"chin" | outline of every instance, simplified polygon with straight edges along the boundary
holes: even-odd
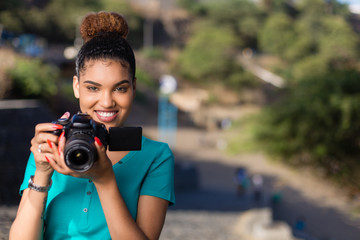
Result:
[[[104,123],[102,122],[109,131],[110,126],[111,127],[120,127],[124,125],[121,123]]]

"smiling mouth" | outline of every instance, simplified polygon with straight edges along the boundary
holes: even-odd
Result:
[[[118,111],[95,111],[96,115],[97,115],[98,119],[104,122],[110,122],[112,121],[117,117]]]

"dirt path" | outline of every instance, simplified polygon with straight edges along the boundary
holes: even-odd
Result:
[[[226,191],[231,194],[235,194],[235,190],[232,178],[235,170],[238,166],[242,166],[248,169],[251,174],[258,173],[263,174],[265,181],[265,187],[264,194],[268,200],[274,192],[281,192],[283,201],[282,199],[281,207],[274,212],[275,219],[286,221],[288,224],[293,225],[300,216],[306,219],[306,229],[307,233],[319,239],[358,240],[360,235],[360,222],[359,218],[353,218],[351,214],[358,203],[354,200],[350,201],[342,190],[326,181],[320,179],[308,172],[291,169],[279,163],[270,162],[265,156],[260,153],[243,154],[236,156],[230,156],[225,154],[216,147],[223,142],[224,133],[220,131],[214,131],[210,132],[195,128],[180,127],[177,132],[176,143],[174,150],[179,157],[181,162],[195,165],[200,170],[200,181],[201,189],[216,191]],[[144,132],[153,138],[157,139],[157,128],[153,126],[144,126]],[[231,205],[230,201],[223,204]],[[187,204],[191,204],[189,199]]]

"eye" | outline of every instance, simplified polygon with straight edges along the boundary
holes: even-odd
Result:
[[[94,86],[88,86],[86,88],[90,91],[94,91],[92,92],[98,91],[98,88]]]
[[[128,88],[123,86],[121,87],[114,88],[116,89],[113,91],[118,92],[126,92]]]

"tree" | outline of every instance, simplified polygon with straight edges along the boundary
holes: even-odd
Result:
[[[225,26],[230,28],[237,39],[238,39],[236,45],[241,48],[247,48],[245,47],[256,48],[257,46],[256,36],[261,24],[262,18],[261,12],[253,2],[248,0],[227,0],[225,1],[215,1],[209,2],[206,6],[207,13],[206,18],[212,21],[216,26],[220,27]]]
[[[194,33],[189,40],[185,48],[182,52],[177,61],[178,72],[187,79],[190,79],[195,82],[207,81],[217,79],[223,79],[230,70],[231,68],[233,59],[231,54],[236,42],[236,39],[230,29],[225,27],[221,28],[205,23],[196,26]]]
[[[259,44],[261,49],[266,52],[277,55],[281,57],[285,57],[285,53],[288,47],[294,42],[296,38],[293,23],[294,25],[294,21],[289,16],[283,13],[275,13],[269,17],[266,21],[262,30],[260,31],[258,36],[259,40]]]
[[[256,39],[257,31],[260,25],[261,14],[252,1],[246,0],[228,0],[220,2],[214,1],[198,4],[196,8],[204,11],[194,11],[194,21],[191,27],[191,34],[185,46],[176,62],[176,66],[172,69],[184,78],[193,82],[201,83],[208,82],[221,82],[229,88],[238,89],[244,87],[253,87],[255,83],[255,78],[249,74],[245,73],[243,68],[237,64],[236,55],[243,48],[256,48],[257,43]],[[191,9],[195,9],[194,4]]]
[[[360,154],[359,146],[360,120],[360,91],[359,72],[357,68],[359,53],[358,47],[359,43],[358,37],[346,20],[348,12],[344,10],[344,6],[335,1],[311,0],[303,0],[295,6],[298,12],[295,17],[283,12],[270,15],[259,35],[260,46],[264,50],[279,57],[287,63],[286,67],[279,66],[281,74],[287,74],[287,86],[282,91],[282,98],[260,114],[257,132],[257,140],[268,153],[287,162],[298,166],[307,165],[319,169],[330,177],[360,190],[359,180],[360,166],[359,158]]]
[[[32,33],[43,37],[47,39],[51,42],[71,42],[74,40],[77,29],[82,17],[87,13],[93,11],[107,10],[120,12],[126,16],[130,26],[136,32],[140,27],[139,20],[135,15],[125,0],[118,1],[110,0],[103,0],[99,1],[95,0],[80,0],[76,1],[58,0],[40,1],[43,3],[39,5],[39,1],[24,1],[18,0],[10,3],[6,0],[4,4],[3,3],[4,9],[0,4],[0,21],[4,28],[17,34],[28,33]],[[9,6],[9,8],[4,7]]]
[[[353,71],[330,71],[325,74],[310,77],[301,81],[287,92],[287,97],[266,109],[259,118],[258,129],[256,135],[258,141],[266,152],[283,160],[288,163],[298,166],[308,165],[321,169],[332,178],[356,186],[360,189],[360,185],[356,183],[359,179],[360,165],[359,159],[360,153],[359,143],[360,123],[360,84],[358,80],[359,72]]]

